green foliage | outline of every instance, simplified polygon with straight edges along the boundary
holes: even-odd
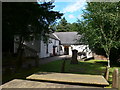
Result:
[[[94,49],[99,46],[99,48],[103,48],[105,51],[108,58],[109,58],[110,54],[111,48],[116,48],[120,47],[120,35],[119,37],[120,31],[120,27],[118,22],[120,22],[120,2],[111,3],[109,2],[110,3],[101,2],[103,3],[99,2],[90,2],[92,3],[88,3],[85,11],[84,12],[84,16],[83,14],[84,20],[85,21],[78,21],[78,25],[79,31],[78,29],[79,34],[82,34],[83,35],[83,39],[82,42],[83,40],[86,44],[90,44],[88,45],[93,49]]]
[[[47,2],[40,4],[31,2],[25,3],[26,2],[22,3],[24,2],[16,3],[10,3],[4,2],[6,3],[3,3],[3,33],[4,38],[8,38],[4,36],[6,36],[9,32],[11,33],[9,34],[12,38],[15,34],[16,35],[20,37],[22,37],[23,42],[25,40],[31,40],[31,39],[39,37],[40,39],[40,35],[44,35],[45,37],[45,34],[50,32],[49,25],[53,24],[54,22],[55,24],[56,19],[60,19],[63,14],[56,11],[52,11],[51,9],[53,9],[55,7],[52,2],[49,2],[45,3]]]
[[[70,30],[71,32],[76,31],[78,30],[77,23],[71,23],[73,24],[69,24]]]
[[[67,22],[67,21],[64,16],[59,23],[57,24],[59,25],[53,25],[56,27],[56,31],[59,32],[70,32],[77,31],[77,26],[76,28],[77,23],[72,23],[72,24]]]
[[[63,17],[56,27],[58,33],[59,32],[65,32],[69,31],[69,24],[68,24],[66,19],[64,18],[66,17]]]

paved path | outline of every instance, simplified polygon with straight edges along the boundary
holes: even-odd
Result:
[[[59,60],[64,60],[65,58],[70,59],[71,59],[72,56],[68,55],[61,55],[63,56],[58,56],[50,57],[39,59],[39,64],[44,64],[48,63],[52,61]],[[28,61],[23,64],[23,67],[26,68],[29,66],[27,65],[35,66],[35,60],[31,60],[33,61]]]
[[[57,56],[51,57],[40,59],[39,63],[42,64],[43,64],[53,61],[58,60],[62,60],[66,58],[67,59],[71,59],[71,56],[69,55],[63,55],[61,56]]]
[[[34,74],[27,77],[26,79],[37,80],[52,81],[58,82],[71,83],[77,84],[82,85],[80,84],[92,85],[97,86],[95,85],[99,86],[103,86],[101,87],[105,86],[109,85],[109,84],[102,75],[92,75],[78,74],[63,73],[46,72],[40,72],[35,74]]]

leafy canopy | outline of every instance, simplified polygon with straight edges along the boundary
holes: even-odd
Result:
[[[57,26],[56,24],[56,31],[59,32],[70,32],[77,31],[77,30],[76,24],[77,25],[76,23],[72,23],[72,24],[67,22],[67,21],[64,16],[58,24]]]
[[[78,22],[78,26],[79,30],[78,29],[79,34],[82,34],[83,36],[83,37],[82,41],[89,45],[92,49],[95,49],[96,47],[103,48],[105,51],[108,58],[109,59],[111,49],[114,48],[120,47],[120,35],[119,37],[120,31],[120,24],[119,26],[120,18],[120,2],[111,3],[109,2],[110,3],[106,2],[108,3],[102,2],[89,2],[91,3],[87,3],[87,6],[83,16],[84,20],[82,21],[79,20]]]
[[[28,3],[23,2],[25,3],[19,2],[21,3],[9,3],[5,2],[4,4],[3,2],[3,26],[4,32],[2,33],[7,33],[8,31],[9,30],[13,36],[14,35],[22,36],[24,40],[29,39],[30,39],[31,35],[33,37],[35,37],[42,34],[43,35],[45,35],[45,33],[49,33],[50,32],[49,25],[53,24],[56,20],[56,19],[60,19],[63,14],[56,11],[52,11],[52,10],[55,6],[50,2],[45,3],[41,4],[28,2]]]

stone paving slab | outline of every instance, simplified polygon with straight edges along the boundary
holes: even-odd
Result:
[[[2,85],[0,86],[3,88],[97,88],[99,87],[85,86],[73,85],[65,84],[61,84],[53,83],[41,82],[35,81],[23,80],[19,79],[15,79]]]
[[[98,85],[105,86],[109,85],[109,84],[103,76],[99,75],[91,75],[77,74],[64,73],[60,73],[48,72],[40,72],[35,74],[34,74],[27,77],[26,79],[37,80],[54,81],[57,82],[74,83],[81,84]]]

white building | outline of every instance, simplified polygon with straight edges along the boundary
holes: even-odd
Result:
[[[83,44],[78,42],[78,40],[82,37],[76,33],[78,32],[56,32],[51,34],[50,34],[48,39],[48,43],[44,43],[44,41],[42,40],[34,40],[29,42],[25,41],[27,42],[24,42],[24,48],[25,46],[24,52],[24,56],[28,57],[31,56],[36,56],[36,55],[40,57],[38,58],[43,58],[52,56],[61,55],[72,55],[72,50],[76,49],[77,50],[79,51],[77,52],[82,52],[86,53],[86,56],[87,58],[92,57],[92,53],[91,50],[90,50],[88,45],[83,45]],[[18,43],[14,43],[14,52],[16,53],[18,47]],[[16,39],[18,38],[15,38],[15,42],[17,42]]]
[[[55,32],[55,33],[58,37],[60,39],[61,47],[62,48],[60,52],[62,53],[60,54],[71,55],[72,55],[72,50],[76,49],[77,50],[79,51],[77,52],[82,52],[86,53],[86,57],[88,58],[92,57],[92,53],[91,50],[90,50],[88,45],[84,45],[77,40],[80,40],[81,36],[82,35],[78,35],[77,32]]]
[[[45,42],[41,40],[40,43],[41,44],[40,47],[40,52],[39,57],[41,58],[53,56],[60,55],[59,49],[60,45],[60,41],[58,37],[57,39],[57,37],[54,33],[48,36],[51,36],[49,37],[47,45],[46,43],[43,43]]]
[[[44,43],[44,41],[42,40],[35,40],[27,42],[26,40],[24,43],[24,49],[25,47],[24,52],[24,56],[27,57],[33,57],[37,55],[38,56],[40,57],[38,58],[43,58],[53,56],[59,55],[61,53],[59,51],[60,41],[57,37],[56,35],[53,34],[55,33],[51,34],[50,34],[48,39],[48,43]],[[14,53],[18,52],[17,51],[18,45],[17,40],[20,40],[16,37],[14,41],[15,41],[14,46]]]

